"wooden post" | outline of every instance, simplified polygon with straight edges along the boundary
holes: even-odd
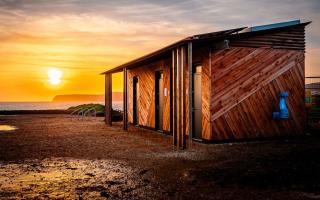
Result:
[[[188,112],[189,120],[189,148],[191,148],[192,144],[193,125],[193,77],[192,52],[192,42],[188,43],[188,66],[189,72],[188,72],[189,77],[188,84],[189,82],[188,101],[188,108],[189,114]]]
[[[177,97],[176,92],[177,74],[176,72],[177,70],[176,59],[177,61],[176,56],[177,52],[175,48],[174,50],[172,50],[172,86],[172,90],[171,92],[173,96],[172,103],[173,103],[172,107],[173,109],[172,122],[173,128],[172,126],[173,141],[173,145],[176,146],[177,146],[177,114],[176,95]]]
[[[177,147],[179,148],[181,144],[181,119],[181,107],[180,103],[181,93],[180,94],[181,88],[181,72],[180,61],[181,63],[180,56],[180,49],[181,48],[177,47],[177,53],[176,58],[177,56],[176,63],[176,72],[177,74],[176,83],[177,81],[176,86],[176,105],[177,111],[176,109],[177,117]]]
[[[124,79],[123,84],[123,130],[128,130],[128,124],[127,115],[128,117],[127,110],[127,68],[124,68],[123,71],[123,81]]]
[[[178,148],[182,149],[186,148],[186,103],[185,98],[186,94],[185,90],[187,82],[185,78],[186,76],[185,68],[187,59],[186,58],[187,54],[186,53],[186,47],[178,47],[173,50],[172,54],[173,64],[173,72],[172,70],[173,75],[172,79],[173,83],[173,92],[172,90],[173,98],[173,145],[178,147]]]
[[[105,123],[110,126],[112,126],[112,74],[105,74]]]
[[[186,73],[187,55],[187,50],[184,46],[182,47],[181,48],[181,100],[180,98],[181,104],[181,144],[181,148],[184,149],[186,148],[186,90],[185,92],[187,82],[186,79]]]
[[[189,47],[181,46],[183,47],[178,47],[172,51],[172,80],[172,89],[173,101],[172,99],[173,107],[173,145],[181,149],[186,149],[186,128],[187,130],[186,123],[187,116],[186,107],[186,85],[188,82],[186,79],[186,66],[189,61],[188,56]],[[190,91],[189,94],[190,96]]]

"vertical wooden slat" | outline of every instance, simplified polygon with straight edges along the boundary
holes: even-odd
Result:
[[[209,103],[208,108],[209,109],[207,113],[209,113],[209,123],[210,125],[209,130],[206,130],[210,133],[208,134],[210,138],[212,138],[212,134],[213,130],[212,127],[213,125],[211,121],[211,114],[210,110],[211,106],[211,100],[209,100],[213,97],[211,96],[213,91],[211,90],[213,90],[212,85],[212,80],[213,78],[211,77],[212,73],[212,47],[210,47],[209,50],[209,56],[208,54],[209,60],[209,92],[208,90],[209,94],[207,96],[208,100],[209,98],[208,105]]]
[[[128,114],[127,110],[128,112],[127,105],[128,105],[127,102],[127,91],[128,93],[127,88],[127,68],[124,68],[123,71],[123,77],[124,75],[123,80],[124,80],[123,87],[123,130],[127,130],[128,128],[128,122],[127,118]]]
[[[174,55],[173,55],[175,59],[173,69],[174,67],[174,76],[173,80],[174,80],[173,86],[174,90],[173,92],[174,98],[173,97],[174,107],[174,121],[173,140],[173,144],[179,148],[183,149],[186,148],[186,107],[185,109],[186,104],[186,100],[185,96],[186,94],[185,90],[186,86],[185,73],[186,64],[187,60],[186,55],[186,48],[182,46],[183,47],[177,47],[174,51]]]
[[[112,74],[105,74],[105,123],[110,126],[112,126]]]
[[[186,49],[183,45],[183,47],[181,47],[181,82],[180,80],[181,86],[181,92],[180,90],[181,96],[180,100],[181,108],[181,144],[180,148],[184,149],[185,147],[186,149],[186,102],[185,98],[186,92],[185,93],[186,84],[185,76],[186,78],[186,70],[185,72],[186,66],[186,61],[187,63],[186,54]]]
[[[177,121],[176,119],[177,126],[177,130],[176,128],[177,134],[177,146],[180,147],[181,137],[180,133],[181,127],[180,128],[181,123],[180,118],[181,117],[180,110],[181,106],[180,105],[180,101],[179,101],[181,97],[180,94],[180,87],[181,89],[180,81],[181,77],[180,64],[180,49],[178,48],[175,50],[177,51],[176,56],[176,77],[177,75],[176,82],[176,100],[175,98],[176,104],[176,113]]]
[[[176,62],[177,55],[176,57],[177,51],[174,49],[172,52],[172,82],[173,80],[172,86],[173,92],[172,90],[173,99],[172,104],[173,102],[173,127],[172,131],[173,135],[173,145],[176,146],[177,144],[177,108],[176,101],[177,97],[176,93],[177,77],[177,67]]]
[[[189,147],[191,147],[192,143],[193,125],[193,81],[192,56],[192,42],[188,43],[188,63],[189,75],[188,73],[189,80],[188,80],[189,85],[188,90],[189,88],[188,95],[188,102],[189,110],[188,108],[189,114],[188,112],[189,120]]]

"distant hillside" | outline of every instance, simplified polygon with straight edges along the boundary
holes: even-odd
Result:
[[[103,102],[105,97],[103,96],[105,95],[96,95],[78,94],[72,94],[68,95],[58,95],[53,98],[52,102]],[[123,93],[121,92],[113,92],[112,96],[112,100],[115,101],[122,101],[123,97]]]

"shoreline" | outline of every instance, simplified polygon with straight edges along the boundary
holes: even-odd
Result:
[[[54,109],[50,110],[0,110],[0,115],[19,115],[36,114],[71,114],[72,111],[65,109]]]

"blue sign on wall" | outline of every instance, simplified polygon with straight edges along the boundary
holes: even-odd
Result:
[[[289,113],[286,103],[286,99],[289,95],[289,92],[285,91],[286,92],[280,92],[280,99],[279,104],[280,112],[273,112],[272,115],[273,119],[279,120],[280,119],[288,119],[289,117]]]

